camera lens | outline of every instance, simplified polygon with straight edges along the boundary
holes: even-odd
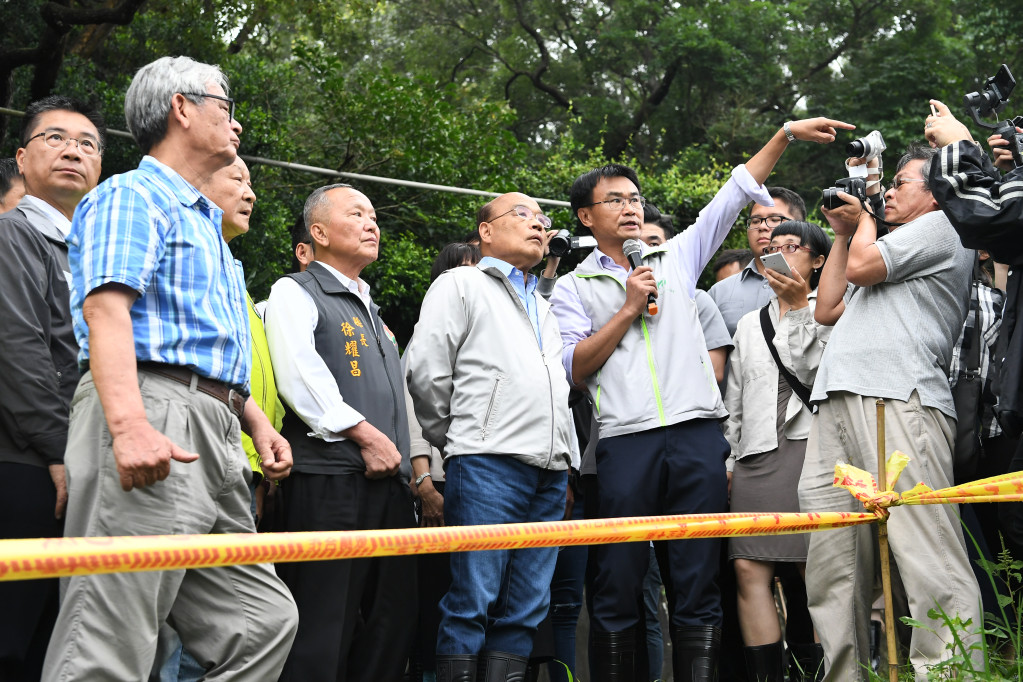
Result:
[[[870,145],[866,138],[860,138],[862,139],[855,140],[847,145],[846,152],[848,156],[856,158],[862,158],[868,156],[870,153]]]
[[[839,207],[844,203],[838,196],[838,188],[833,187],[823,189],[823,198],[822,205],[829,210],[832,210]]]
[[[553,237],[549,243],[549,254],[556,257],[562,257],[570,251],[571,247],[571,233],[567,230],[561,230]]]

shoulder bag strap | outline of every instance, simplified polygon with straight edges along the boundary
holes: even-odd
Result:
[[[794,377],[781,363],[777,350],[773,344],[773,338],[775,334],[775,329],[770,317],[770,302],[760,310],[760,319],[762,331],[768,348],[782,377],[807,408],[812,410],[810,399],[811,391]]]

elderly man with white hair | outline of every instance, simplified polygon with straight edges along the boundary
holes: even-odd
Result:
[[[221,235],[222,211],[199,192],[213,174],[236,159],[240,130],[222,71],[183,57],[160,59],[140,69],[127,92],[124,115],[145,156],[137,169],[109,179],[84,198],[75,211],[68,243],[72,285],[72,311],[83,377],[74,396],[65,461],[69,498],[65,532],[69,537],[254,532],[248,483],[252,474],[241,445],[242,428],[251,436],[267,477],[284,477],[291,468],[291,450],[249,395],[250,349],[243,274]],[[152,669],[160,624],[169,622],[206,672],[205,680],[277,678],[298,627],[294,601],[268,564],[74,577],[69,581],[42,672],[44,680],[143,680]]]

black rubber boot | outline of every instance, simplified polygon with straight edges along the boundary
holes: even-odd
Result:
[[[524,682],[528,665],[528,657],[514,655],[509,653],[490,651],[486,651],[479,656],[477,682]]]
[[[749,682],[784,682],[783,657],[783,643],[779,641],[771,644],[748,647],[744,647],[747,674]]]
[[[713,626],[684,626],[671,628],[673,669],[675,682],[717,682],[717,667],[721,636],[720,628]]]
[[[824,656],[822,644],[816,643],[808,644],[790,644],[791,659],[790,670],[790,681],[795,682],[821,682],[824,678]]]
[[[436,655],[436,675],[437,682],[476,682],[477,656],[465,654],[467,655]]]
[[[592,682],[639,682],[636,674],[637,654],[637,641],[635,628],[612,632],[599,631],[591,627],[590,633],[591,677]],[[642,641],[642,646],[646,647],[646,642]]]

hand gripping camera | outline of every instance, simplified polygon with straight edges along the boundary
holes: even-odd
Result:
[[[839,191],[843,191],[857,198],[861,201],[866,201],[866,196],[868,169],[866,162],[878,157],[887,148],[880,131],[874,130],[866,136],[850,142],[846,148],[846,152],[849,157],[864,159],[864,164],[856,166],[846,166],[849,177],[836,180],[835,186],[823,189],[823,206],[830,210],[840,207],[845,202],[837,196]]]
[[[1023,117],[1002,121],[995,124],[984,123],[981,118],[992,114],[997,116],[1008,102],[1016,83],[1006,64],[1002,64],[996,75],[986,80],[983,91],[969,93],[964,96],[964,106],[977,125],[993,131],[1009,143],[1008,147],[1016,167],[1023,166],[1023,134],[1015,132],[1017,126],[1023,127]]]

